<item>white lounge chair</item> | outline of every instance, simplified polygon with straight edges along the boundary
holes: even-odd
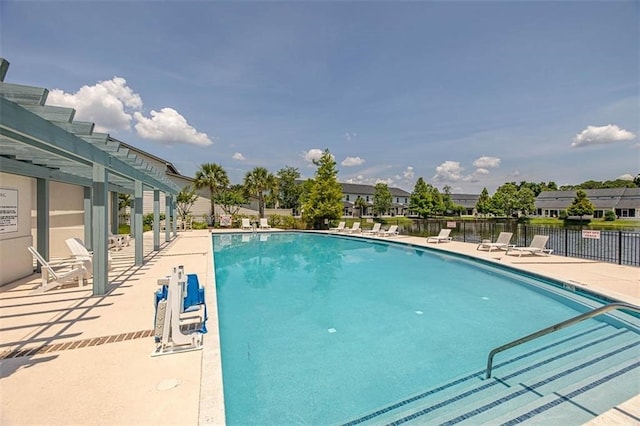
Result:
[[[271,227],[268,223],[268,219],[266,218],[260,218],[259,227],[259,229],[271,229]]]
[[[380,233],[381,223],[377,222],[373,225],[372,229],[364,230],[361,232],[365,235],[377,235]]]
[[[246,230],[252,230],[252,227],[249,218],[242,218],[241,229]]]
[[[388,229],[379,232],[378,235],[384,237],[393,237],[398,235],[398,226],[396,225],[390,225]]]
[[[70,238],[65,240],[65,242],[69,248],[73,257],[79,260],[83,260],[85,267],[88,271],[90,275],[93,273],[93,254],[87,250],[83,243],[80,239],[76,238]],[[110,253],[108,253],[108,270],[111,270],[112,265],[112,258]]]
[[[54,262],[47,262],[34,247],[30,246],[28,248],[29,251],[41,265],[41,290],[44,291],[57,287],[67,282],[76,280],[79,287],[84,285],[84,280],[88,278],[89,274],[82,260],[75,260],[71,263],[67,262],[54,265]]]
[[[359,233],[361,232],[361,228],[360,227],[361,223],[359,222],[354,222],[351,228],[346,228],[345,227],[344,232],[351,233]]]
[[[437,243],[444,242],[448,242],[452,240],[452,237],[449,236],[451,231],[451,229],[445,228],[446,229],[441,229],[439,234],[437,236],[433,236],[427,237],[426,243],[433,242]]]
[[[115,235],[109,232],[108,239],[108,249],[115,248],[116,250],[120,250],[127,246],[129,246],[131,238],[128,234],[119,234]]]
[[[553,253],[553,249],[547,249],[545,248],[547,241],[548,243],[549,236],[543,235],[535,235],[532,240],[528,247],[508,247],[506,254],[508,254],[512,251],[517,251],[520,258],[523,253],[530,254],[543,254],[548,256]]]
[[[346,222],[342,221],[340,222],[339,223],[337,227],[328,228],[330,229],[328,230],[331,232],[342,232],[345,228]]]
[[[502,250],[506,250],[511,247],[515,247],[514,245],[510,245],[509,243],[512,237],[513,233],[509,232],[500,232],[499,236],[495,242],[482,242],[477,246],[477,250],[486,249],[490,252],[494,249]]]

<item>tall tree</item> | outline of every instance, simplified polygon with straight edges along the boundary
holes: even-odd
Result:
[[[244,186],[247,192],[252,196],[256,196],[258,199],[260,218],[264,218],[265,198],[265,192],[270,191],[275,191],[277,184],[275,176],[263,167],[257,167],[245,174],[244,182]]]
[[[354,202],[354,206],[358,211],[358,217],[361,218],[363,214],[364,210],[367,206],[367,203],[365,199],[358,195],[355,201]]]
[[[393,198],[391,193],[386,183],[377,183],[374,188],[373,201],[373,210],[375,214],[382,215],[388,212],[391,208],[393,204]]]
[[[299,204],[299,200],[302,189],[301,185],[297,184],[296,182],[301,176],[299,171],[296,167],[286,166],[277,172],[278,184],[278,200],[281,208],[290,209],[297,209]]]
[[[414,186],[414,189],[410,197],[409,208],[412,211],[416,213],[422,218],[426,218],[433,213],[432,204],[433,204],[432,195],[430,189],[430,185],[425,182],[422,177],[419,177]]]
[[[534,191],[528,187],[524,187],[519,189],[516,196],[516,203],[515,207],[523,213],[523,214],[528,215],[535,210],[535,197]]]
[[[476,204],[476,209],[478,213],[484,216],[491,212],[491,198],[488,193],[486,187],[484,187]]]
[[[189,214],[198,197],[197,193],[195,188],[190,185],[186,185],[177,195],[176,200],[176,208],[178,217],[184,222]]]
[[[567,212],[568,216],[579,216],[581,220],[586,215],[592,215],[594,212],[594,207],[588,198],[585,191],[581,190],[577,190],[576,195],[571,205],[567,208]]]
[[[220,191],[219,192],[216,197],[216,201],[221,207],[226,214],[235,215],[239,210],[242,205],[247,203],[247,200],[245,196],[245,190],[242,185],[234,185],[229,188],[226,188]]]
[[[516,210],[518,189],[514,182],[506,183],[499,187],[491,199],[492,212],[497,215],[505,215],[509,216]]]
[[[307,188],[308,192],[304,197],[303,210],[303,218],[316,229],[323,228],[325,220],[334,220],[340,218],[343,212],[342,199],[342,187],[337,180],[336,162],[328,149],[325,149],[321,157],[313,162],[317,167],[314,179],[310,181]]]
[[[210,192],[212,222],[215,222],[215,198],[219,190],[228,187],[229,183],[229,179],[227,173],[221,165],[214,163],[205,163],[200,166],[200,170],[196,171],[194,185],[196,189],[208,188]]]

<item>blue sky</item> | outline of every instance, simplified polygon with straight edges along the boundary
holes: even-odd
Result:
[[[298,167],[303,177],[312,177],[315,169],[310,160],[327,147],[335,157],[341,182],[374,184],[379,181],[411,191],[418,176],[441,189],[448,184],[454,192],[479,193],[484,186],[491,192],[508,181],[554,181],[559,185],[637,175],[640,170],[640,56],[639,1],[505,2],[501,1],[321,2],[108,1],[0,1],[0,55],[11,63],[5,82],[50,88],[48,104],[76,107],[76,120],[95,122],[101,131],[171,162],[185,175],[192,176],[203,162],[216,162],[226,168],[232,183],[241,183],[245,173],[259,165],[274,173],[286,166]]]

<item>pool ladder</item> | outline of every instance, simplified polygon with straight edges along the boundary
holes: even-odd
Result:
[[[493,359],[496,354],[550,333],[557,331],[590,318],[600,315],[613,310],[624,309],[634,311],[640,313],[640,307],[626,303],[619,302],[609,304],[569,319],[510,342],[491,350],[488,356],[485,380],[491,378]]]

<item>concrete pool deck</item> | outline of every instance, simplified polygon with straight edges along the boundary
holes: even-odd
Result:
[[[110,273],[110,290],[107,295],[93,297],[90,286],[55,289],[45,293],[32,292],[39,285],[39,273],[0,287],[0,425],[116,424],[121,425],[196,424],[224,424],[224,414],[217,323],[211,240],[211,231],[196,230],[181,233],[170,242],[161,244],[160,252],[152,251],[152,233],[145,233],[145,263],[135,267],[132,246],[113,254],[113,269]],[[640,268],[558,256],[506,256],[504,252],[476,251],[476,244],[457,242],[427,244],[424,238],[402,236],[391,240],[477,257],[553,278],[640,306]],[[186,273],[197,273],[201,283],[207,283],[206,297],[209,308],[208,334],[204,338],[204,350],[156,357],[149,356],[155,347],[151,332],[154,317],[153,294],[157,288],[157,279],[170,273],[171,267],[184,265]],[[640,396],[635,397],[592,421],[593,425],[616,424],[638,424],[640,417]]]

